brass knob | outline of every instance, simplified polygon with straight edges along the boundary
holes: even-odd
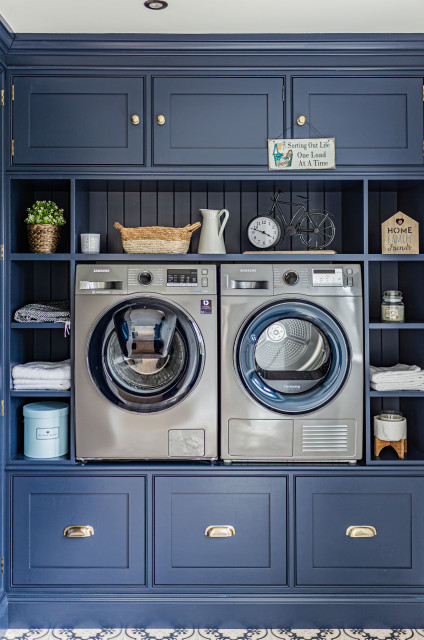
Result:
[[[131,116],[131,121],[133,125],[138,125],[140,123],[140,119],[138,115],[137,116],[136,114]]]
[[[165,116],[163,115],[158,115],[157,118],[157,123],[160,125],[164,125],[166,121]]]
[[[230,525],[211,525],[205,528],[205,536],[212,537],[230,537],[235,535],[235,528]]]
[[[67,527],[66,527],[63,533],[64,537],[76,537],[80,538],[94,536],[94,528],[89,525],[72,525]]]
[[[352,526],[348,527],[346,531],[346,535],[350,537],[373,537],[377,535],[376,527],[369,525],[361,525],[359,526]]]
[[[297,117],[297,123],[299,126],[303,126],[306,122],[306,117],[302,115]]]

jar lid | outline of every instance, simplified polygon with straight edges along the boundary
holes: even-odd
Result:
[[[23,412],[24,417],[28,417],[40,419],[43,418],[50,418],[54,416],[64,416],[69,414],[69,404],[64,402],[50,401],[45,401],[43,402],[35,402],[24,405]]]
[[[383,292],[383,297],[387,297],[391,299],[402,299],[403,294],[402,293],[401,291],[395,290],[388,290]]]
[[[399,410],[391,409],[383,409],[378,417],[379,418],[385,420],[403,420],[403,412]]]

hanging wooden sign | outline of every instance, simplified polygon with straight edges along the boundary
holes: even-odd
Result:
[[[404,254],[419,254],[419,223],[400,211],[381,224],[382,242],[382,254],[389,254],[393,255]]]
[[[268,161],[270,170],[297,170],[330,169],[335,168],[335,138],[312,138],[308,139],[268,139]]]

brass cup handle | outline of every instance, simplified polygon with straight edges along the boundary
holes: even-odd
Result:
[[[166,120],[165,116],[160,114],[160,115],[157,116],[157,121],[158,125],[164,125],[166,121]]]
[[[373,537],[377,535],[376,527],[368,525],[362,525],[360,526],[351,526],[347,528],[346,533],[347,536],[355,538],[362,537]]]
[[[138,125],[140,122],[140,117],[136,114],[135,114],[131,116],[131,123],[134,125]]]
[[[211,525],[205,528],[205,536],[212,537],[230,537],[235,535],[235,528],[230,525]]]
[[[65,528],[63,534],[65,537],[74,538],[82,538],[89,537],[94,535],[94,528],[89,525],[72,525]]]
[[[306,122],[306,117],[303,115],[299,115],[297,119],[297,123],[299,126],[303,126]]]

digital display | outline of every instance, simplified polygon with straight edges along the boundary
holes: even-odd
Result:
[[[197,286],[198,282],[197,269],[167,269],[167,286]]]
[[[334,269],[329,270],[329,269],[326,270],[322,269],[315,269],[312,271],[316,274],[331,274],[331,275],[336,273],[336,270]]]

